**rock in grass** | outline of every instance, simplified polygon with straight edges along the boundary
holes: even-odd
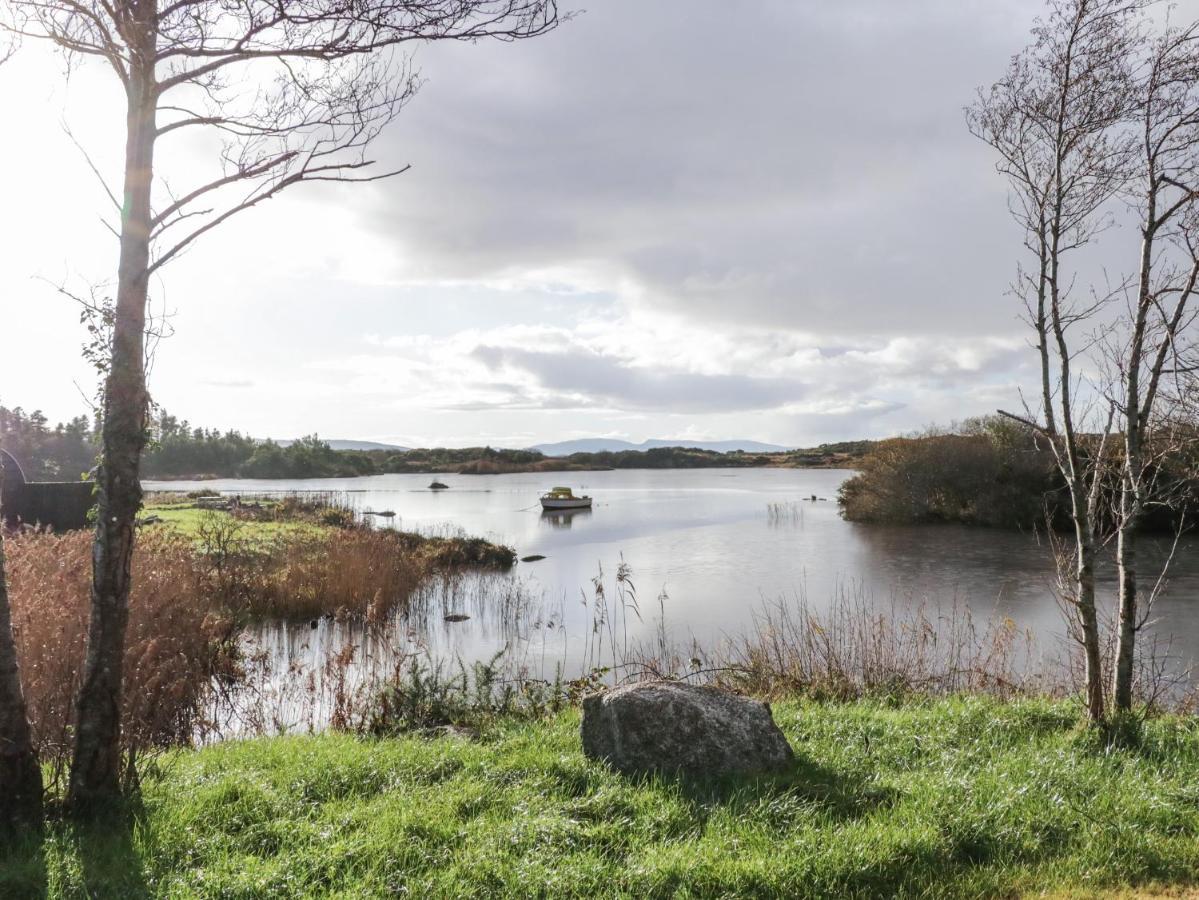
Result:
[[[480,733],[478,729],[473,727],[449,724],[435,727],[426,732],[433,738],[442,738],[463,741],[475,741],[479,739]]]
[[[584,753],[590,758],[604,761],[626,774],[661,773],[701,777],[786,771],[794,761],[793,750],[775,723],[769,705],[716,688],[664,681],[629,685],[584,699],[581,734]]]

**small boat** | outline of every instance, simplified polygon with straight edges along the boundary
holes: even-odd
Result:
[[[552,510],[589,509],[592,505],[592,498],[588,496],[575,496],[570,487],[554,487],[540,498],[541,507],[546,510]]]
[[[439,481],[434,480],[428,487],[429,490],[433,490],[435,491],[448,489],[448,485],[444,484]]]

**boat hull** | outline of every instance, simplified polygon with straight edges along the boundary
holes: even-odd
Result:
[[[540,502],[543,509],[550,510],[562,510],[590,508],[592,505],[592,499],[588,497],[586,498],[572,498],[566,499],[542,498]]]

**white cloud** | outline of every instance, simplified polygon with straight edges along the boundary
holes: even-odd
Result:
[[[518,45],[431,46],[418,54],[428,84],[377,148],[381,166],[414,163],[409,174],[372,188],[330,186],[293,192],[220,229],[166,274],[161,289],[178,315],[155,369],[154,390],[161,403],[196,422],[284,437],[315,431],[335,437],[389,437],[404,443],[528,443],[582,435],[746,437],[788,443],[880,435],[1008,404],[1036,375],[1007,288],[1016,248],[990,157],[965,132],[960,108],[1024,40],[1036,0],[850,0],[840,3],[763,0],[732,16],[722,0],[607,0],[549,37]],[[29,277],[69,271],[103,276],[115,268],[115,254],[96,219],[105,202],[55,123],[63,108],[106,172],[119,164],[122,142],[113,86],[84,70],[69,90],[13,90],[14,83],[57,84],[57,63],[25,54],[19,68],[0,69],[0,89],[36,139],[0,144],[0,167],[14,174],[0,231],[0,312],[21,322],[32,339],[9,348],[0,397],[67,417],[79,407],[78,314]],[[162,157],[186,181],[205,166],[204,147],[184,145]]]

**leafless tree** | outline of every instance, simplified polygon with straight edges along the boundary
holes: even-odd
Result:
[[[1020,267],[1015,292],[1023,299],[1040,357],[1041,385],[1039,405],[1020,414],[1003,413],[1032,427],[1051,447],[1070,495],[1074,531],[1072,577],[1067,598],[1084,651],[1087,710],[1093,721],[1105,717],[1105,701],[1095,585],[1101,488],[1111,416],[1082,394],[1081,360],[1094,341],[1087,327],[1112,299],[1112,290],[1075,296],[1070,254],[1092,242],[1110,221],[1105,211],[1124,185],[1134,145],[1122,126],[1131,106],[1131,52],[1137,41],[1140,0],[1048,0],[1046,16],[1035,24],[1032,43],[1013,60],[1007,74],[966,111],[969,129],[998,152],[998,169],[1011,184],[1011,213],[1024,232],[1024,245],[1035,261],[1032,270]]]
[[[121,662],[127,616],[135,517],[140,504],[139,463],[145,440],[148,397],[142,360],[149,278],[213,228],[296,184],[317,181],[369,181],[398,173],[373,169],[366,149],[420,85],[405,48],[424,41],[518,40],[544,34],[559,22],[556,0],[91,0],[8,0],[7,31],[28,41],[49,41],[73,61],[100,59],[122,85],[127,102],[124,183],[119,192],[106,188],[119,221],[112,227],[120,246],[110,368],[105,391],[91,622],[67,801],[78,813],[101,806],[118,792]],[[157,144],[200,130],[222,138],[221,172],[197,185],[174,186],[155,174]]]
[[[1140,600],[1138,590],[1137,536],[1147,504],[1163,501],[1156,479],[1166,458],[1180,449],[1170,410],[1182,396],[1181,383],[1194,368],[1190,330],[1197,316],[1196,289],[1199,278],[1199,81],[1199,23],[1186,28],[1168,27],[1148,42],[1137,74],[1135,131],[1139,153],[1127,190],[1139,215],[1141,236],[1138,271],[1124,311],[1109,336],[1107,359],[1114,374],[1113,393],[1123,438],[1118,510],[1117,562],[1119,583],[1117,637],[1112,684],[1113,705],[1118,711],[1132,708],[1137,634],[1146,623],[1151,604]]]

